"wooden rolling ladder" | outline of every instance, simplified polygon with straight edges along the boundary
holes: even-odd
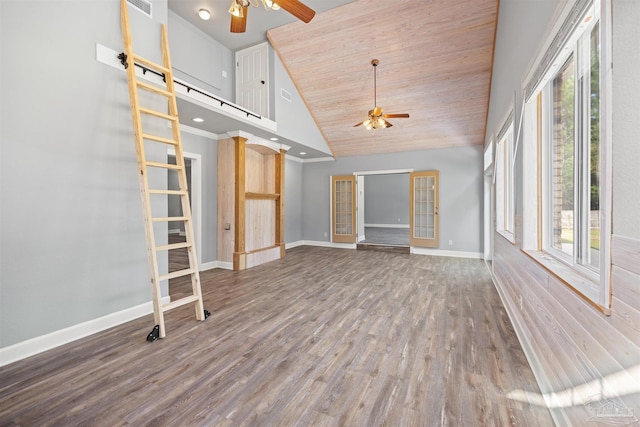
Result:
[[[121,22],[124,46],[124,54],[123,59],[127,73],[135,143],[139,176],[148,259],[153,298],[154,316],[156,325],[147,337],[147,342],[165,337],[164,313],[172,309],[191,303],[195,303],[195,312],[197,320],[204,320],[210,313],[204,309],[196,253],[184,158],[179,128],[179,122],[174,83],[170,59],[166,25],[162,25],[161,41],[163,64],[157,64],[133,53],[128,13],[127,0],[121,0]],[[179,221],[184,223],[186,238],[185,242],[156,246],[153,223]],[[190,275],[192,287],[192,294],[163,305],[160,285],[161,281],[167,280]],[[159,274],[157,252],[176,250],[186,248],[188,252],[189,268],[164,274]],[[182,216],[174,217],[153,217],[151,207],[151,199],[155,194],[167,197],[176,196],[181,198]],[[148,168],[174,169],[178,174],[179,190],[157,189],[149,189]],[[171,146],[175,149],[176,165],[146,160],[145,151],[145,141],[152,144],[156,143]],[[170,138],[144,133],[142,126],[142,115],[150,116],[170,123],[172,137]],[[168,113],[141,107],[138,93],[139,89],[166,98],[168,102]],[[166,88],[139,81],[136,76],[135,63],[162,75]]]

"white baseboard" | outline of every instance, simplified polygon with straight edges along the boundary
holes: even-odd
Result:
[[[300,240],[298,241],[287,243],[285,245],[285,249],[292,249],[301,246],[305,245],[304,241]]]
[[[0,349],[0,367],[54,348],[85,337],[138,318],[154,312],[151,300],[149,302],[113,313],[88,321],[59,330],[37,337]],[[165,305],[170,302],[170,296],[165,296],[162,301]]]
[[[483,259],[483,253],[475,252],[457,251],[453,251],[436,249],[432,249],[416,247],[411,247],[411,254],[422,255],[427,255],[449,257],[468,258],[479,259]]]
[[[394,223],[392,224],[365,224],[365,227],[376,228],[390,228],[405,229],[409,229],[409,224],[398,224]]]
[[[233,270],[233,264],[234,263],[230,262],[217,261],[217,267],[215,268],[219,268],[229,270]]]
[[[210,261],[212,262],[208,262],[200,264],[199,271],[205,271],[213,269],[218,268],[219,261]]]

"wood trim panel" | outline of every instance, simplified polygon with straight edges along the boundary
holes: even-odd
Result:
[[[332,242],[339,243],[356,243],[356,177],[352,175],[344,176],[331,176],[331,188]],[[349,183],[349,191],[341,191],[338,195],[337,186],[344,183]],[[346,197],[338,203],[336,199]],[[351,212],[346,211],[349,207]],[[341,187],[346,187],[342,184]]]
[[[281,149],[279,154],[275,155],[275,183],[276,191],[279,195],[279,197],[276,201],[275,224],[275,239],[276,245],[280,245],[284,247],[285,239],[285,191],[285,151]],[[282,252],[282,258],[284,255],[284,249]]]
[[[605,317],[537,262],[529,258],[526,253],[502,239],[495,239],[495,255],[493,263],[496,284],[502,296],[510,301],[512,322],[517,329],[519,338],[528,340],[522,346],[531,350],[527,355],[535,372],[542,392],[553,404],[550,410],[559,425],[581,425],[590,415],[586,404],[594,395],[594,391],[604,378],[608,384],[607,395],[601,398],[614,403],[622,408],[636,409],[637,392],[629,393],[627,385],[632,384],[640,352],[639,334],[640,330],[640,291],[637,285],[640,281],[639,275],[614,265],[612,275],[613,302],[610,317]],[[616,245],[615,241],[621,239],[614,236],[613,251],[621,251],[624,244],[636,245],[638,241],[622,237],[625,243]],[[640,252],[625,260],[623,265],[638,265],[640,261]]]
[[[621,236],[613,235],[612,238],[612,264],[640,276],[640,240],[630,238]]]
[[[246,219],[245,228],[245,252],[248,253],[263,248],[274,246],[276,243],[275,229],[274,224],[275,224],[276,202],[273,200],[247,200],[245,206],[245,215]]]
[[[276,193],[264,193],[246,192],[245,195],[245,199],[248,200],[279,200],[280,196],[280,194]]]
[[[234,136],[235,156],[234,184],[235,184],[235,222],[234,261],[234,270],[241,270],[243,265],[246,269],[246,264],[241,256],[245,251],[245,183],[246,176],[245,172],[246,150],[245,144],[246,138],[238,136]]]
[[[409,204],[410,219],[409,228],[409,240],[411,246],[431,248],[437,248],[439,245],[439,171],[421,171],[419,172],[411,172],[409,175],[410,181],[409,198],[410,196]],[[425,177],[434,178],[433,219],[433,226],[434,238],[429,238],[415,237],[416,232],[415,215],[416,204],[415,193],[416,189],[415,184],[415,179]]]
[[[269,248],[265,248],[261,250],[246,254],[246,268],[249,268],[279,259],[280,259],[281,255],[281,251],[279,246],[274,246]]]

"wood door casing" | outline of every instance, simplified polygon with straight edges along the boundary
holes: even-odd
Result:
[[[422,171],[420,172],[410,172],[410,245],[418,247],[436,248],[439,244],[439,171]]]
[[[332,242],[339,243],[356,243],[356,177],[352,175],[346,176],[332,176],[331,183],[332,209]]]

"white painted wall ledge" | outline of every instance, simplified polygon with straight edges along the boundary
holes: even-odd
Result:
[[[477,259],[483,259],[483,253],[479,252],[456,251],[411,247],[410,250],[410,254],[421,255],[426,255],[448,257],[468,258]],[[295,242],[287,243],[285,246],[286,249],[290,249],[305,245],[312,246],[335,248],[348,249],[357,249],[357,244],[337,243],[323,241],[301,240]]]

